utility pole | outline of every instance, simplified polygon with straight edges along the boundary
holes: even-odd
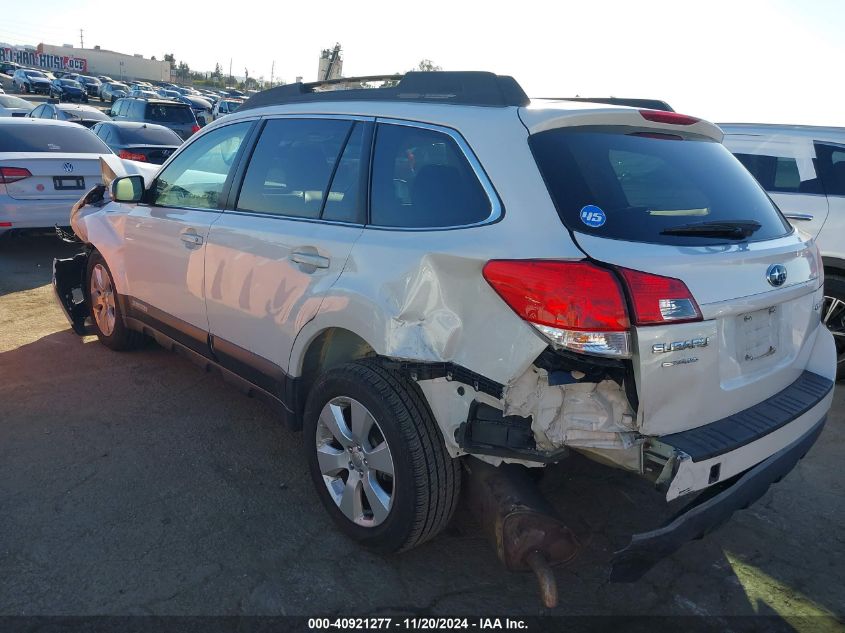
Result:
[[[229,75],[230,81],[232,78],[232,59],[230,56],[230,62]]]
[[[270,87],[274,86],[273,85],[274,71],[274,67],[275,61],[273,60],[271,67]]]
[[[80,29],[80,48],[84,48],[83,29]]]

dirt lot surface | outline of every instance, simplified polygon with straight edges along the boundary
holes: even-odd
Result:
[[[384,558],[366,552],[338,534],[318,501],[308,480],[301,436],[285,429],[268,408],[155,344],[133,353],[112,353],[91,337],[82,340],[71,333],[49,286],[52,257],[76,250],[49,237],[21,237],[0,243],[0,615],[25,614],[415,614],[542,614],[533,577],[504,571],[464,507],[444,535],[412,552]],[[547,472],[543,489],[564,517],[577,517],[592,529],[592,540],[575,563],[557,571],[561,614],[614,614],[834,616],[845,615],[845,492],[842,475],[845,452],[845,390],[840,388],[822,438],[797,468],[756,503],[706,539],[690,543],[634,584],[608,584],[606,562],[628,531],[653,526],[664,511],[658,495],[636,478],[575,457]],[[839,625],[830,618],[818,617],[795,626],[800,630],[836,630]]]

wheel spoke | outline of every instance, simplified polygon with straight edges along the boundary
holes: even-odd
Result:
[[[105,289],[105,283],[103,277],[103,269],[101,266],[97,265],[94,270],[94,277],[96,286],[98,291],[103,292]]]
[[[384,441],[370,451],[365,450],[365,453],[369,468],[376,471],[388,474],[393,476],[394,472],[394,468],[391,455],[387,443]]]
[[[320,418],[321,423],[329,430],[334,438],[345,448],[353,445],[351,434],[343,415],[343,410],[341,406],[334,404],[330,404],[322,410]]]
[[[336,475],[339,471],[348,469],[349,458],[346,451],[340,451],[326,444],[324,444],[317,449],[317,457],[320,470],[323,475]]]
[[[376,523],[381,523],[387,516],[389,512],[391,501],[391,496],[384,490],[376,479],[374,473],[368,473],[363,480],[363,489],[368,501],[373,514],[373,518]]]
[[[827,326],[830,322],[831,318],[840,311],[845,310],[845,302],[839,299],[832,297],[827,297],[825,298],[830,301],[827,304],[827,308],[823,317],[823,323]]]
[[[359,475],[354,471],[350,471],[340,502],[339,506],[342,512],[350,519],[356,523],[363,517],[362,491],[361,480]]]
[[[351,428],[352,436],[360,445],[367,445],[367,438],[371,430],[374,423],[374,419],[368,410],[362,405],[356,401],[350,402],[351,416]]]

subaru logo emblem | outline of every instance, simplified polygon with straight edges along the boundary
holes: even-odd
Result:
[[[69,173],[73,172],[74,167],[71,163],[67,162],[68,163],[64,163],[63,168],[65,172]]]
[[[772,264],[767,270],[766,277],[769,284],[774,287],[779,287],[783,285],[787,278],[787,269],[781,264]]]

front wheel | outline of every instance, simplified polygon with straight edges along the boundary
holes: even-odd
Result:
[[[822,323],[830,330],[834,337],[837,356],[837,380],[845,380],[845,277],[839,275],[827,274],[825,279],[824,294],[824,301],[821,315]]]
[[[102,255],[98,252],[94,251],[89,258],[87,273],[87,295],[89,303],[90,314],[97,336],[101,343],[114,350],[127,350],[137,347],[143,339],[143,335],[127,328],[123,320],[119,302],[112,275]]]
[[[460,464],[448,454],[439,429],[417,385],[375,359],[364,359],[333,368],[321,376],[312,387],[306,406],[303,435],[313,481],[321,501],[342,532],[370,549],[381,552],[396,552],[409,549],[434,537],[447,525],[454,511],[460,492]]]

